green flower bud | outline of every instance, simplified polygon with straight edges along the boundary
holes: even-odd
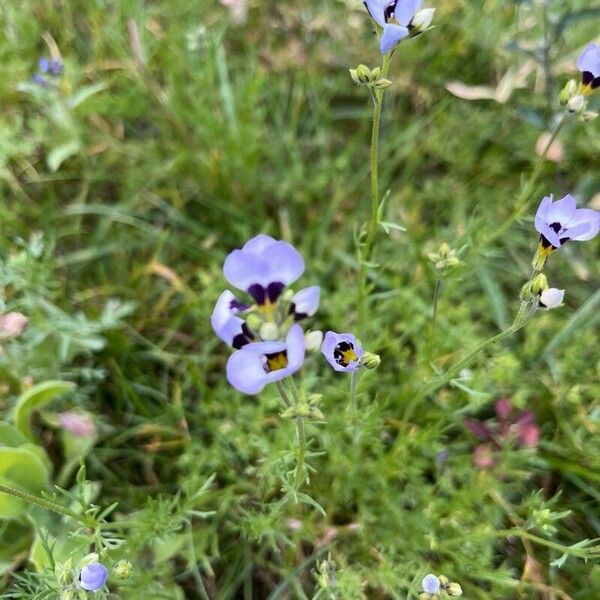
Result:
[[[448,585],[447,590],[446,590],[449,595],[453,597],[458,597],[462,596],[462,590],[461,586],[457,583],[453,582]]]
[[[75,592],[71,589],[67,589],[61,591],[59,596],[60,600],[74,600],[75,596]]]
[[[392,83],[389,79],[379,78],[374,81],[371,85],[374,89],[386,89],[392,85]]]
[[[381,361],[380,356],[369,352],[364,352],[363,356],[361,361],[363,366],[368,369],[376,369],[380,365]]]
[[[133,569],[132,565],[129,561],[125,560],[119,560],[114,567],[114,572],[117,577],[123,580],[128,579],[132,575]]]
[[[441,587],[443,588],[447,588],[449,584],[449,581],[447,577],[443,575],[439,575],[438,578],[440,582]]]
[[[320,403],[322,399],[322,395],[320,394],[309,394],[308,399],[308,404],[311,406],[316,406]]]
[[[257,331],[261,328],[262,321],[259,315],[254,312],[252,312],[247,315],[246,320],[247,326],[253,331]]]
[[[561,91],[559,95],[559,101],[562,106],[566,106],[571,99],[575,96],[579,88],[578,84],[575,79],[570,79]]]
[[[547,278],[543,273],[539,273],[531,282],[531,289],[532,293],[536,295],[540,295],[544,290],[548,289],[549,285],[548,284]]]
[[[581,113],[580,117],[583,122],[588,122],[593,120],[597,118],[598,116],[598,112],[590,111],[585,111]]]
[[[370,69],[366,65],[361,64],[355,69],[350,69],[350,74],[354,82],[359,85],[368,85],[371,81],[372,73]]]

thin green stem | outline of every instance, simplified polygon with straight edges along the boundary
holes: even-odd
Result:
[[[306,446],[306,436],[304,419],[300,417],[295,419],[296,424],[296,428],[298,444],[298,452],[297,463],[295,473],[295,485],[298,490],[302,484]]]
[[[380,198],[379,193],[379,145],[381,114],[384,89],[379,89],[372,92],[373,102],[373,116],[371,138],[370,161],[371,209],[371,218],[366,238],[364,244],[359,250],[358,297],[358,326],[359,330],[363,328],[365,322],[366,310],[367,264],[371,259],[374,250],[379,219]],[[381,77],[385,79],[388,75],[391,61],[391,53],[384,55],[381,70]]]
[[[58,504],[40,497],[6,485],[0,484],[0,492],[10,495],[24,501],[69,517],[88,527],[95,528],[97,524],[95,520],[84,515],[78,514]]]
[[[444,280],[438,277],[436,281],[433,300],[433,306],[432,317],[430,326],[430,330],[429,343],[430,354],[433,347],[434,340],[435,336],[435,329],[437,317],[438,307],[439,301],[443,287]]]
[[[542,545],[562,553],[586,559],[588,559],[598,554],[600,550],[600,546],[594,546],[589,549],[581,548],[574,548],[557,543],[518,529],[509,529],[507,530],[501,530],[477,533],[463,537],[450,539],[443,542],[443,544],[447,544],[464,543],[467,539],[470,540],[480,538],[497,538],[516,537],[530,541],[537,544]]]
[[[287,393],[283,384],[280,380],[274,383],[276,383],[276,387],[285,406],[288,408],[292,406],[292,402],[287,395]]]
[[[348,407],[348,410],[352,415],[353,420],[356,416],[357,412],[356,387],[357,389],[357,371],[352,371],[350,378],[350,395]]]
[[[489,338],[478,345],[464,357],[453,364],[442,374],[425,383],[415,394],[405,410],[404,419],[407,422],[412,416],[414,410],[421,401],[430,394],[447,384],[478,355],[489,347],[513,334],[525,326],[534,315],[536,308],[531,302],[522,302],[516,317],[512,325],[496,335]]]
[[[517,199],[513,212],[505,221],[483,240],[479,247],[501,237],[510,227],[516,221],[522,216],[527,207],[529,201],[541,172],[546,159],[547,154],[558,135],[567,121],[569,116],[568,112],[565,111],[552,133],[543,151],[538,158],[531,175],[523,188],[521,193]]]

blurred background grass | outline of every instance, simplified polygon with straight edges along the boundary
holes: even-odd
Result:
[[[69,377],[79,382],[79,392],[64,405],[76,404],[96,414],[101,439],[87,458],[89,478],[101,481],[100,503],[118,502],[123,513],[142,509],[148,496],[173,495],[187,479],[218,473],[209,504],[217,515],[193,529],[192,540],[210,598],[311,597],[315,564],[330,549],[338,567],[342,598],[415,598],[421,577],[432,570],[460,582],[468,598],[592,598],[600,595],[600,570],[571,557],[561,569],[548,565],[561,554],[550,548],[481,533],[532,521],[530,495],[541,489],[538,509],[560,492],[552,510],[572,510],[550,533],[564,545],[600,536],[599,503],[598,241],[566,248],[550,262],[550,284],[567,290],[566,307],[540,316],[524,331],[475,364],[467,382],[436,393],[407,424],[402,413],[418,385],[432,373],[431,358],[441,367],[510,323],[537,242],[531,219],[542,195],[577,193],[581,204],[599,205],[598,122],[569,125],[561,136],[565,156],[559,164],[547,162],[524,221],[493,242],[486,241],[511,212],[523,178],[534,167],[536,140],[550,124],[557,92],[574,73],[576,54],[598,33],[598,17],[584,1],[546,2],[563,34],[548,50],[551,71],[533,65],[525,85],[501,104],[492,100],[466,101],[447,92],[449,81],[496,87],[509,68],[523,67],[544,36],[543,2],[439,1],[434,30],[402,46],[394,58],[382,125],[382,189],[390,189],[384,220],[404,225],[406,232],[381,232],[368,329],[358,334],[382,357],[382,367],[360,381],[361,427],[349,426],[345,412],[347,383],[315,359],[305,383],[323,395],[327,424],[312,428],[315,473],[307,492],[325,508],[327,517],[305,506],[279,505],[279,468],[293,442],[293,429],[276,418],[277,399],[270,390],[258,400],[234,393],[223,379],[227,353],[210,330],[209,315],[224,283],[220,270],[225,254],[259,231],[290,240],[302,251],[308,267],[303,280],[323,286],[323,303],[314,326],[350,331],[355,321],[356,265],[352,230],[368,218],[369,99],[350,79],[347,69],[363,62],[374,68],[380,59],[370,21],[359,1],[250,1],[247,19],[239,22],[217,1],[178,2],[9,0],[0,6],[2,78],[0,82],[0,249],[5,258],[36,231],[44,235],[45,253],[25,271],[24,295],[44,298],[67,314],[98,318],[109,298],[134,302],[135,310],[120,326],[107,327],[102,349],[84,348],[53,361],[62,333],[10,365],[15,379]],[[473,438],[462,426],[464,415],[489,417],[493,400],[501,395],[534,412],[543,431],[538,451],[506,448],[496,469],[482,472],[472,465]],[[446,282],[440,305],[435,349],[424,344],[436,277],[425,256],[444,240],[461,250],[462,264]],[[171,578],[192,598],[198,597],[190,564],[181,566],[176,549],[154,574],[141,574],[137,594]],[[28,84],[40,56],[59,52],[65,67],[58,94]],[[34,329],[49,319],[41,308],[31,314]],[[68,109],[66,99],[79,95],[80,104]],[[449,457],[443,465],[435,458],[442,449]],[[184,419],[190,436],[180,436]]]

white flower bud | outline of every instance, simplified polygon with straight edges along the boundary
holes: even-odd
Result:
[[[586,103],[586,99],[581,95],[577,95],[568,100],[567,107],[570,112],[577,113],[581,112],[585,109]]]
[[[539,298],[539,302],[540,306],[549,310],[558,307],[562,304],[565,294],[565,290],[560,290],[556,288],[549,288],[542,291]]]
[[[278,339],[279,335],[279,331],[277,326],[274,323],[268,322],[261,325],[259,332],[262,339],[266,341],[273,341]]]
[[[424,31],[428,29],[432,22],[436,8],[429,8],[418,11],[414,16],[411,22],[412,27],[419,33]]]
[[[308,332],[305,335],[305,346],[307,352],[313,352],[318,351],[321,347],[323,340],[323,332],[319,330]]]

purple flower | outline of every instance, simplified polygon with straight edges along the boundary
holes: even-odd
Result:
[[[58,420],[60,427],[77,437],[91,437],[95,436],[97,431],[94,423],[90,417],[86,415],[82,415],[74,412],[67,411],[60,414],[59,413]]]
[[[303,363],[305,352],[305,340],[303,331],[300,325],[295,324],[290,328],[285,341],[267,341],[250,343],[232,354],[227,363],[227,377],[230,384],[241,392],[248,394],[257,394],[269,383],[281,380],[299,370]]]
[[[422,0],[365,0],[364,3],[371,16],[383,29],[380,45],[381,54],[386,54],[392,50],[399,42],[409,35],[415,13],[419,10],[422,4]]]
[[[360,365],[360,360],[363,354],[363,348],[354,335],[347,333],[343,333],[339,334],[328,330],[325,336],[321,351],[334,370],[341,372],[344,371],[355,371]]]
[[[59,59],[53,58],[49,59],[45,57],[41,57],[38,65],[39,71],[43,74],[48,74],[54,76],[58,76],[62,74],[63,70],[63,63]]]
[[[440,590],[440,581],[438,577],[432,574],[428,574],[423,578],[422,583],[422,588],[425,593],[433,595],[438,593]]]
[[[225,261],[223,269],[225,278],[235,287],[244,291],[251,295],[260,307],[272,305],[276,303],[283,290],[301,276],[305,267],[303,259],[293,246],[286,242],[276,240],[266,235],[261,234],[247,242],[242,249],[235,250],[229,254]]]
[[[108,571],[104,565],[96,562],[85,566],[81,569],[80,576],[80,587],[85,590],[95,592],[102,588],[108,579]]]
[[[535,228],[541,235],[541,243],[544,248],[558,248],[567,241],[587,241],[596,236],[600,229],[600,213],[591,209],[577,209],[575,198],[571,194],[553,203],[552,197],[548,196],[543,199],[537,211],[535,218]]]
[[[290,308],[290,314],[293,314],[296,321],[309,317],[314,316],[318,309],[320,301],[320,286],[312,286],[302,289],[293,296]]]
[[[254,335],[248,327],[244,320],[237,316],[238,313],[248,309],[249,306],[243,304],[237,300],[231,291],[225,290],[219,298],[216,304],[211,317],[211,324],[217,336],[228,345],[238,349],[253,341]]]
[[[577,61],[577,67],[582,73],[582,87],[587,88],[588,94],[593,89],[600,87],[600,47],[594,43],[590,43],[584,50],[579,57]]]

